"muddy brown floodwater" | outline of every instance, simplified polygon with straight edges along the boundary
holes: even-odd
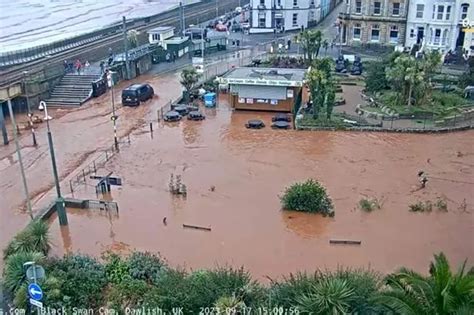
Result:
[[[433,254],[442,251],[456,264],[467,258],[474,259],[474,219],[473,210],[474,132],[433,135],[370,133],[281,131],[267,128],[260,130],[248,130],[243,126],[249,118],[261,118],[270,126],[271,115],[263,113],[231,112],[222,97],[218,109],[204,109],[207,119],[201,122],[184,121],[156,126],[152,137],[145,126],[133,133],[131,146],[124,149],[110,161],[102,173],[112,172],[123,179],[124,187],[113,188],[110,198],[118,202],[120,209],[118,215],[97,210],[69,210],[69,227],[61,230],[55,219],[52,223],[56,254],[73,251],[97,255],[106,250],[125,252],[135,249],[159,252],[173,265],[183,265],[190,268],[203,268],[226,264],[246,266],[260,281],[265,276],[275,277],[295,271],[342,266],[371,267],[385,273],[403,265],[425,273]],[[287,185],[312,177],[322,182],[335,202],[336,218],[326,218],[316,215],[280,211],[279,196]],[[442,197],[448,202],[448,212],[410,213],[407,206],[418,201],[434,201]],[[171,173],[181,176],[188,189],[187,198],[174,198],[167,189]],[[362,197],[376,197],[384,203],[381,210],[365,214],[356,206]],[[362,240],[361,246],[329,245],[330,238]],[[428,172],[430,180],[425,190],[418,190],[417,173],[420,169]],[[212,228],[211,232],[183,229],[182,224],[192,224]],[[75,195],[90,198],[96,195],[87,185]],[[161,221],[167,217],[167,226]]]

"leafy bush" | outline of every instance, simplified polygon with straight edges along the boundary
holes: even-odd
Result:
[[[387,66],[386,62],[380,61],[375,61],[377,62],[372,62],[368,64],[367,68],[366,83],[366,87],[367,91],[372,92],[377,92],[388,88],[388,82],[386,78],[386,74],[385,70]]]
[[[150,289],[149,285],[145,281],[141,280],[131,279],[119,283],[112,286],[107,297],[108,307],[116,310],[117,311],[121,311],[127,308],[135,308],[139,307],[144,303],[144,299],[147,293]]]
[[[332,202],[327,193],[325,188],[319,183],[312,179],[310,179],[302,183],[294,183],[291,187],[287,188],[284,194],[281,198],[282,207],[286,210],[290,210],[310,212],[317,212],[332,215],[334,214]]]
[[[167,265],[164,259],[157,255],[147,252],[133,252],[131,256],[128,259],[128,270],[131,277],[135,279],[144,280],[150,283],[157,281],[161,274],[167,269]]]
[[[108,281],[115,284],[118,284],[125,280],[130,280],[129,269],[127,262],[118,255],[114,253],[108,253],[104,254],[105,266],[105,271]]]
[[[432,210],[432,204],[430,201],[422,202],[420,201],[416,203],[409,206],[409,208],[411,212],[431,212]]]
[[[446,200],[439,198],[436,203],[437,204],[435,204],[438,210],[447,212],[448,211],[447,204]]]
[[[50,261],[47,271],[50,277],[54,277],[61,280],[60,289],[62,295],[61,300],[52,301],[61,304],[65,307],[71,307],[94,308],[102,305],[103,291],[107,283],[107,278],[104,266],[93,258],[79,254],[66,256],[61,259],[54,259]],[[48,295],[46,291],[44,295]]]
[[[47,255],[50,249],[49,230],[48,224],[41,220],[34,220],[23,230],[16,235],[4,251],[4,259],[13,254],[18,253],[39,252],[45,255]]]
[[[359,206],[363,211],[367,212],[371,212],[374,210],[380,210],[381,208],[381,206],[379,201],[377,198],[369,199],[364,198],[359,201]]]

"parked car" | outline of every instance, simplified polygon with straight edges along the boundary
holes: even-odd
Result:
[[[215,28],[217,30],[215,31],[222,32],[226,32],[227,30],[227,26],[223,24],[219,23],[220,24],[217,24]]]
[[[205,116],[199,111],[191,111],[188,116],[188,120],[192,120],[197,121],[206,119],[205,118]]]
[[[147,84],[134,84],[122,90],[122,104],[125,106],[138,106],[140,103],[152,98],[154,94],[154,91],[151,85]]]
[[[291,117],[287,114],[281,113],[279,113],[272,117],[272,122],[282,121],[283,122],[291,122]]]
[[[181,115],[182,116],[184,116],[188,114],[189,112],[187,105],[178,105],[174,107],[174,111],[175,111]]]
[[[182,116],[177,112],[175,111],[168,111],[164,116],[164,120],[168,122],[173,122],[181,120]]]

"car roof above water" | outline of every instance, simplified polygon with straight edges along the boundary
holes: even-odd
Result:
[[[129,90],[133,91],[137,90],[146,85],[147,84],[133,84],[124,89],[125,90]]]

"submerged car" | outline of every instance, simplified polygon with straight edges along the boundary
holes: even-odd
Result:
[[[188,115],[188,120],[198,121],[206,119],[205,118],[205,116],[199,111],[191,111]]]
[[[133,84],[126,88],[122,92],[122,104],[125,106],[138,106],[140,103],[152,98],[154,94],[153,88],[148,84]]]
[[[285,122],[289,122],[291,121],[291,117],[289,115],[281,113],[278,113],[280,114],[276,114],[273,118],[272,116],[272,122],[276,122],[278,121]]]
[[[168,122],[171,122],[180,121],[182,117],[178,112],[174,111],[168,111],[164,116],[164,120]]]
[[[186,105],[178,105],[174,107],[174,111],[178,112],[181,116],[184,116],[188,114],[189,112],[188,106]]]
[[[254,119],[253,120],[249,120],[245,126],[250,129],[260,129],[265,127],[265,125],[262,120]]]
[[[274,129],[287,129],[291,128],[291,126],[289,122],[287,121],[275,121],[272,125],[271,127]]]

